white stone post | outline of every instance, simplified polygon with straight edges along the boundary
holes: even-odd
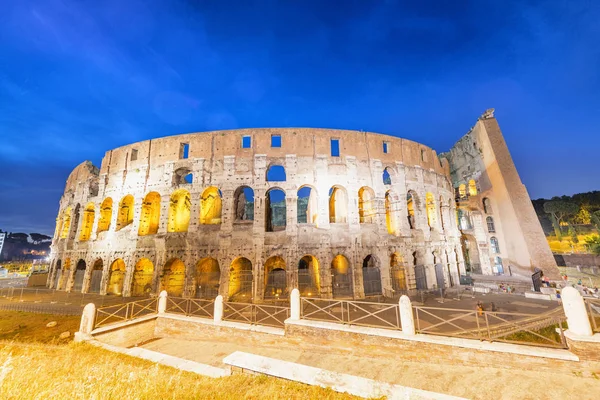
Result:
[[[578,290],[572,287],[566,287],[561,292],[562,303],[566,317],[567,317],[568,329],[572,334],[583,336],[591,336],[593,335],[589,319],[587,313],[584,300]]]
[[[414,319],[411,301],[409,297],[405,295],[402,295],[399,301],[400,319],[402,331],[405,335],[414,335],[416,334],[415,330]]]
[[[164,290],[160,292],[158,302],[158,314],[163,314],[166,312],[167,304],[167,297],[168,295],[166,290]]]
[[[222,321],[223,315],[224,306],[223,305],[223,296],[219,295],[215,298],[214,307],[214,324],[218,324]]]
[[[294,288],[291,293],[290,298],[290,320],[294,320],[295,321],[300,320],[300,293],[298,289]]]
[[[96,307],[94,303],[88,303],[84,308],[82,314],[79,331],[75,333],[74,341],[79,342],[93,339],[92,338],[91,333],[93,330],[95,321],[96,313]]]

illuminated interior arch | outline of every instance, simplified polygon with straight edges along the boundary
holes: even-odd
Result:
[[[435,229],[437,222],[437,213],[435,201],[434,197],[432,193],[428,192],[427,194],[426,192],[426,206],[427,218],[428,224],[431,229]]]
[[[307,185],[303,185],[297,192],[297,222],[300,223],[318,224],[318,201],[316,189]]]
[[[160,217],[161,197],[159,193],[155,192],[149,192],[143,200],[140,218],[140,223],[138,231],[138,235],[141,236],[157,234],[160,221]]]
[[[149,295],[152,291],[152,284],[154,269],[154,265],[150,260],[146,258],[142,258],[137,262],[133,276],[131,294],[133,296],[144,296]]]
[[[318,260],[313,255],[306,255],[300,259],[298,266],[298,286],[301,296],[318,296],[320,293],[320,288],[321,284],[320,279],[320,269]]]
[[[92,231],[95,218],[95,206],[93,202],[89,202],[83,212],[83,217],[79,240],[82,241],[86,241],[90,239]]]
[[[389,190],[385,195],[385,204],[386,220],[386,224],[387,232],[392,235],[396,234],[397,230],[396,221],[395,215],[396,215],[394,206],[396,202],[395,197]]]
[[[390,262],[390,271],[392,283],[392,288],[395,292],[399,292],[404,291],[408,289],[406,279],[406,271],[404,259],[400,253],[396,252],[391,255]]]
[[[197,263],[196,268],[196,298],[208,298],[213,299],[219,295],[220,277],[220,269],[218,261],[213,258],[204,258]]]
[[[62,224],[60,238],[64,239],[68,238],[70,227],[71,226],[72,208],[68,207],[65,211],[63,215],[63,222]]]
[[[329,200],[329,205],[330,223],[348,223],[348,200],[346,191],[343,187],[336,185],[331,188],[329,192],[330,199]]]
[[[360,223],[374,223],[376,222],[375,218],[376,214],[375,203],[375,195],[373,190],[369,187],[360,187],[358,194],[359,200],[358,204],[359,206],[359,219]]]
[[[124,261],[118,257],[111,265],[109,273],[110,273],[107,290],[107,294],[121,295],[123,290],[123,286],[126,268]]]
[[[167,232],[187,232],[189,225],[191,214],[191,198],[189,192],[183,189],[178,189],[171,196],[168,217],[168,221]]]
[[[265,281],[264,298],[276,298],[285,297],[287,294],[286,264],[283,258],[279,256],[273,256],[266,260],[264,267],[264,277]]]
[[[253,278],[252,265],[251,261],[243,257],[238,257],[232,262],[229,273],[229,299],[237,301],[250,301],[253,296]]]
[[[221,223],[222,205],[222,201],[220,192],[217,187],[212,186],[203,191],[201,199],[200,223],[206,225],[219,224]]]
[[[465,184],[460,184],[458,188],[459,197],[462,198],[466,198],[467,196],[467,189]]]
[[[469,196],[474,196],[478,194],[478,192],[475,180],[471,179],[468,183],[468,188]]]
[[[165,290],[171,296],[180,297],[183,293],[185,277],[185,264],[180,260],[176,258],[167,262],[162,272],[161,287],[161,291]]]
[[[110,227],[112,216],[112,210],[113,202],[112,198],[108,197],[101,203],[100,209],[100,218],[97,229],[97,233],[108,231]]]
[[[119,202],[119,209],[117,217],[117,223],[116,230],[118,231],[131,224],[132,224],[134,216],[134,199],[132,195],[127,195]]]
[[[349,267],[349,261],[344,255],[338,255],[333,258],[331,264],[332,286],[333,297],[345,297],[353,295],[352,280],[352,273]]]

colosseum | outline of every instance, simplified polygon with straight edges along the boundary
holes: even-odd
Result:
[[[174,296],[212,298],[219,294],[229,301],[264,301],[286,298],[292,288],[298,288],[303,296],[330,298],[362,298],[375,295],[393,297],[413,289],[433,289],[458,285],[463,275],[508,275],[528,277],[536,266],[552,277],[557,277],[558,271],[526,191],[517,172],[495,117],[489,109],[449,152],[440,154],[424,145],[398,137],[360,131],[296,128],[270,129],[245,129],[185,134],[143,141],[107,151],[99,169],[87,161],[76,167],[67,179],[58,214],[48,286],[60,290],[142,297],[163,290]]]

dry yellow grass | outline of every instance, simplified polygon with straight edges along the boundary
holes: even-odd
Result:
[[[0,315],[0,337],[16,340],[0,340],[0,399],[157,399],[350,399],[355,397],[316,387],[259,375],[236,374],[230,377],[215,379],[200,376],[125,355],[112,352],[84,343],[59,344],[57,337],[62,331],[77,329],[79,317],[69,317],[2,311]],[[53,320],[58,322],[57,328],[45,328],[46,323]],[[29,340],[36,343],[22,343]]]

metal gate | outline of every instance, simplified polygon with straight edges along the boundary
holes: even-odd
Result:
[[[85,270],[79,269],[77,269],[75,275],[74,280],[74,284],[72,290],[72,292],[81,292],[83,285],[84,278],[85,274]]]
[[[253,273],[250,269],[250,271],[238,271],[235,278],[239,280],[239,285],[237,290],[232,293],[230,291],[229,301],[242,302],[248,302],[252,301],[253,295]],[[230,289],[231,287],[231,277],[230,278]]]
[[[441,264],[436,264],[435,267],[436,278],[437,288],[445,288],[445,283],[443,269],[443,265]]]
[[[197,281],[196,294],[196,298],[210,299],[214,299],[219,295],[220,277],[220,272],[212,271],[214,272],[205,272],[198,274]]]
[[[341,297],[353,297],[352,279],[351,272],[348,270],[346,274],[338,273],[337,270],[333,270],[332,277],[332,292],[334,298]]]
[[[302,296],[311,296],[318,295],[318,289],[313,275],[308,268],[300,268],[298,271],[298,288]]]
[[[101,284],[102,278],[102,270],[93,270],[92,273],[88,293],[99,293],[100,291]]]
[[[402,267],[397,267],[392,269],[392,288],[395,292],[399,292],[406,291],[407,289],[405,269]]]
[[[374,295],[378,295],[382,294],[381,275],[378,267],[362,267],[363,277],[363,284],[364,292],[365,296]]]
[[[425,266],[423,265],[418,265],[416,266],[415,267],[415,272],[416,288],[419,290],[423,290],[427,289],[427,281],[426,277]]]
[[[287,296],[286,274],[286,270],[278,268],[273,270],[268,274],[264,294],[264,298],[281,298]]]

